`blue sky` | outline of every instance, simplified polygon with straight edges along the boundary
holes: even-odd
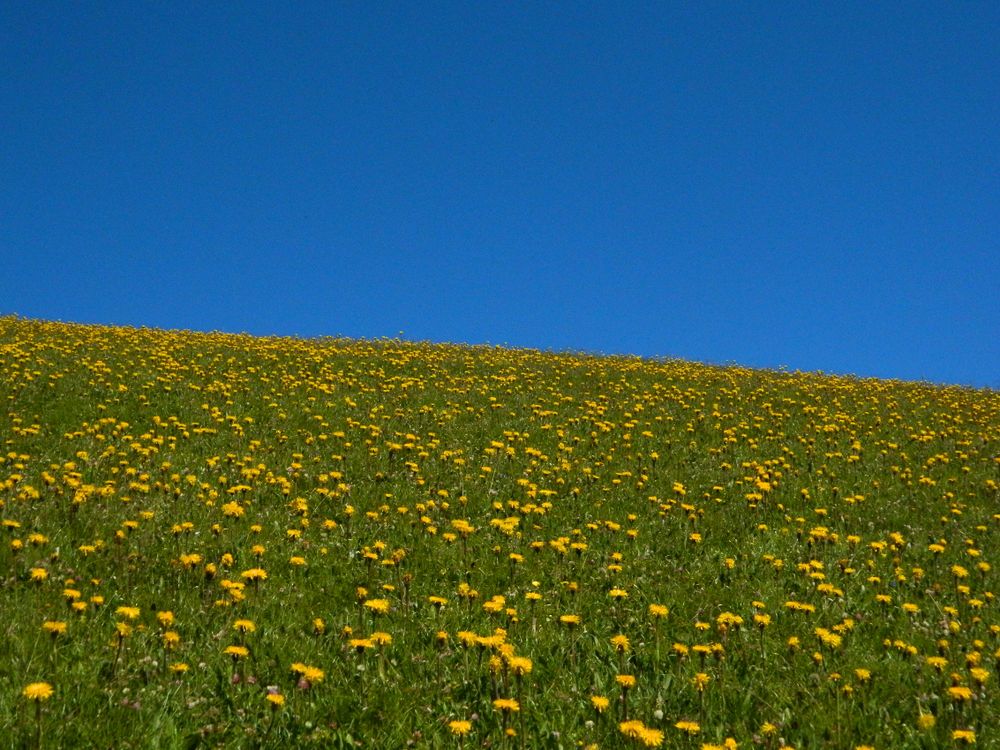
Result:
[[[0,6],[0,313],[63,320],[271,334],[381,336],[635,354],[1000,387],[1000,3],[425,3],[31,3]]]

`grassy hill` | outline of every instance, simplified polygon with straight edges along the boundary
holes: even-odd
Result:
[[[13,747],[493,747],[860,748],[1000,747],[1000,619],[994,594],[1000,525],[1000,394],[993,391],[660,361],[389,341],[305,340],[71,325],[0,317],[0,513],[5,534],[0,547],[0,720]]]

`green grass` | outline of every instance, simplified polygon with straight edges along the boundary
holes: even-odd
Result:
[[[1000,512],[1000,395],[993,391],[660,361],[389,341],[303,340],[80,326],[0,317],[0,512],[5,528],[0,553],[0,740],[16,747],[580,747],[704,747],[734,739],[740,748],[934,748],[963,744],[959,730],[975,732],[977,747],[1000,748],[1000,625],[994,593]],[[36,704],[22,691],[36,681],[51,684],[53,696]],[[517,698],[521,710],[508,718],[494,708],[495,698]],[[619,728],[626,709],[644,728],[632,739]],[[392,643],[365,649],[352,642],[386,632]],[[530,659],[530,673],[515,677],[511,656]],[[622,706],[619,673],[637,679]],[[448,729],[456,719],[472,722],[464,739]],[[268,573],[256,586],[240,574],[255,567]],[[372,598],[389,601],[385,616],[364,607]],[[611,699],[603,715],[591,706],[593,694]],[[610,638],[625,634],[630,650],[618,654]],[[242,644],[249,654],[235,661],[224,650]],[[676,728],[680,721],[698,722],[697,736]],[[241,635],[233,624],[245,618],[256,630]],[[651,603],[670,609],[660,621],[650,614]],[[304,680],[293,663],[321,670]],[[61,635],[43,630],[45,622],[66,624]],[[559,623],[567,613],[580,616],[575,628]],[[438,613],[427,597],[448,600]],[[180,641],[167,649],[166,630]]]

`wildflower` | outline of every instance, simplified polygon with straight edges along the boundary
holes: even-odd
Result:
[[[359,654],[369,649],[374,648],[375,644],[373,640],[366,638],[362,638],[360,639],[349,639],[348,643],[349,647],[353,649]]]
[[[177,674],[181,674],[189,671],[189,664],[182,662],[175,662],[170,665],[169,669],[173,672]]]
[[[363,606],[373,613],[384,615],[388,613],[390,609],[389,601],[385,599],[372,599],[364,601]]]
[[[700,733],[700,726],[696,721],[682,720],[674,724],[675,728],[689,735],[694,735]]]
[[[238,619],[233,624],[233,629],[242,634],[251,633],[255,632],[256,628],[255,624],[253,621],[246,619]]]
[[[520,710],[520,706],[517,700],[509,698],[498,698],[493,701],[493,705],[495,709],[504,713],[515,713]]]
[[[509,668],[516,676],[520,677],[530,673],[532,670],[533,664],[530,658],[515,656],[509,658],[508,663]]]
[[[454,720],[449,722],[448,727],[452,734],[458,736],[463,736],[469,733],[472,727],[472,723],[467,720]]]
[[[598,714],[603,714],[608,709],[610,702],[607,697],[598,695],[591,695],[590,700],[593,707]]]
[[[940,673],[947,666],[948,662],[944,657],[936,656],[930,656],[925,659],[926,663],[938,672]]]
[[[619,731],[624,735],[632,739],[639,739],[642,732],[645,728],[644,724],[640,721],[636,720],[630,720],[619,723]]]
[[[948,688],[948,693],[952,700],[956,702],[966,702],[971,701],[973,697],[973,693],[971,689],[965,686],[952,686]]]
[[[691,680],[692,684],[698,692],[703,692],[711,680],[709,674],[698,672]]]
[[[268,692],[266,699],[275,710],[279,709],[285,705],[285,697],[281,693],[275,692]]]
[[[38,702],[46,701],[55,693],[53,688],[48,682],[36,682],[28,685],[23,689],[22,694],[25,698],[31,701]]]
[[[618,684],[625,690],[633,688],[636,684],[636,680],[635,676],[628,674],[618,674],[615,679]]]
[[[964,729],[955,729],[952,733],[952,741],[961,742],[965,744],[975,744],[976,740],[976,736],[974,730]]]
[[[325,677],[324,671],[318,668],[310,666],[307,666],[301,673],[302,678],[311,684],[316,684],[323,681]]]
[[[129,620],[134,620],[138,618],[140,614],[140,609],[136,607],[121,606],[116,609],[116,614]]]
[[[67,629],[67,623],[60,621],[47,621],[42,624],[42,629],[54,637],[66,634]]]
[[[664,736],[662,731],[648,727],[643,727],[638,737],[645,747],[660,747],[663,742]]]
[[[628,653],[630,650],[630,643],[628,637],[622,634],[614,635],[610,640],[611,644],[614,646],[616,651],[620,653]]]
[[[250,651],[246,647],[235,645],[230,645],[224,649],[223,653],[232,657],[234,661],[247,657]]]

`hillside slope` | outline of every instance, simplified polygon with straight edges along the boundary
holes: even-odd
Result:
[[[390,341],[308,340],[85,326],[0,318],[0,514],[3,520],[0,663],[0,714],[16,744],[84,747],[303,746],[342,747],[715,747],[731,739],[741,747],[918,748],[975,742],[1000,748],[1000,622],[994,592],[1000,520],[1000,394],[991,391],[648,360]]]

